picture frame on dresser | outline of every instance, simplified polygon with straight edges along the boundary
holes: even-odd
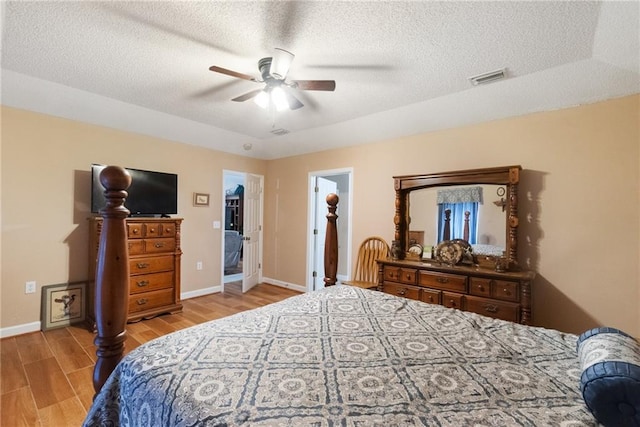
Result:
[[[86,282],[75,282],[71,283],[65,283],[43,286],[41,300],[41,330],[44,331],[65,327],[84,322],[86,318],[86,298],[87,286]]]

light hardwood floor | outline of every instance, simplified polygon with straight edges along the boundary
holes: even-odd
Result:
[[[91,404],[94,393],[92,382],[93,367],[96,359],[93,341],[94,335],[81,325],[42,332],[36,332],[0,340],[0,357],[1,425],[9,427],[20,426],[80,426]],[[282,300],[300,292],[266,284],[260,284],[245,294],[241,293],[238,282],[225,284],[225,292],[182,301],[185,308],[182,313],[162,316],[127,325],[127,337],[125,353],[150,340],[165,334],[191,326]]]

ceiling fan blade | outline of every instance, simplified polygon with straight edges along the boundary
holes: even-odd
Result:
[[[292,82],[297,89],[304,90],[330,91],[334,91],[336,86],[335,80],[293,80]]]
[[[285,91],[286,96],[289,107],[291,110],[295,110],[300,108],[304,106],[305,105],[301,102],[294,96],[287,91]]]
[[[262,89],[257,89],[244,94],[232,99],[232,101],[239,102],[243,102],[250,99],[255,97],[256,95],[262,91]]]
[[[220,73],[234,77],[251,81],[257,81],[255,78],[249,75],[237,72],[220,67],[216,66],[211,66],[209,69],[214,72],[216,72]]]

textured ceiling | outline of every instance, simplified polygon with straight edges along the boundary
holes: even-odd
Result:
[[[160,2],[24,2],[2,1],[2,100],[4,104],[254,157],[275,158],[535,112],[562,108],[640,92],[640,2],[545,1],[541,2],[354,2],[315,1],[311,2],[264,1]],[[270,55],[274,46],[287,49],[296,55],[288,77],[292,79],[336,79],[336,92],[295,92],[305,108],[273,114],[261,109],[252,102],[234,103],[229,100],[262,85],[209,71],[211,64],[259,77],[257,60]],[[508,79],[476,88],[467,80],[470,76],[506,67]],[[272,134],[273,129],[285,129],[291,132],[280,136]]]

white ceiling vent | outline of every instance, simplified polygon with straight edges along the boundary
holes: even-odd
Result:
[[[506,68],[501,69],[474,76],[470,77],[469,79],[474,86],[483,84],[487,84],[499,80],[506,78]]]
[[[285,135],[291,132],[287,130],[282,128],[280,128],[278,129],[271,130],[271,133],[275,135]]]

